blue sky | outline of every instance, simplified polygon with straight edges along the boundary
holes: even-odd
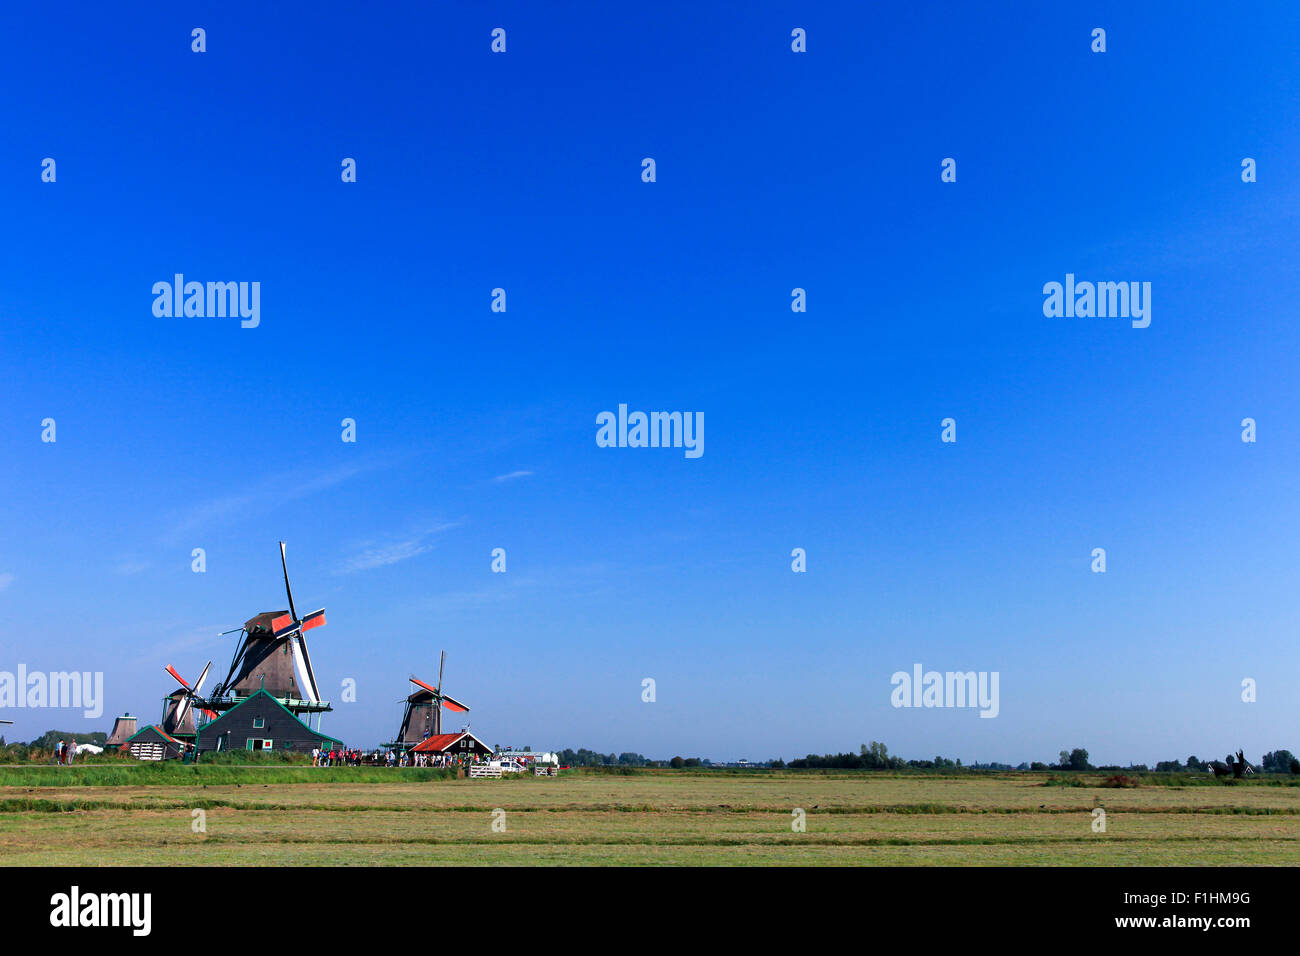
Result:
[[[298,608],[327,607],[329,624],[310,637],[331,731],[358,745],[391,738],[411,671],[428,679],[445,647],[448,691],[471,705],[472,728],[491,743],[756,759],[846,749],[875,738],[904,756],[1021,762],[1080,745],[1106,763],[1300,747],[1294,543],[1297,539],[1297,184],[1300,9],[1291,4],[964,4],[658,4],[398,3],[161,4],[0,13],[0,197],[7,223],[0,244],[0,670],[103,670],[106,716],[15,710],[9,737],[108,728],[116,711],[158,716],[169,662],[185,673],[226,665],[234,644],[216,633],[283,604],[275,542],[286,539]],[[925,668],[1000,672],[1000,715],[890,707],[891,673]],[[1152,322],[1043,316],[1042,286],[1070,272],[1082,279],[1152,282]],[[597,448],[595,415],[618,407],[703,412],[706,451]],[[151,286],[180,272],[197,281],[260,281],[262,322],[153,316]],[[1092,548],[1107,549],[1107,574],[1090,573]],[[942,418],[957,419],[958,442],[939,442]],[[957,159],[958,182],[940,183],[942,158]],[[343,679],[357,680],[358,702],[338,703]],[[507,53],[489,52],[492,28],[507,30]],[[207,30],[207,53],[190,52],[191,28]],[[1258,160],[1258,183],[1241,182],[1242,158]],[[357,159],[358,182],[340,182],[342,158]],[[793,547],[807,549],[808,573],[790,571]],[[808,312],[791,313],[792,288],[807,289]],[[1258,420],[1258,442],[1239,440],[1245,416]],[[1090,52],[1092,28],[1107,29],[1107,52]],[[1240,701],[1242,678],[1258,681],[1258,702]],[[190,572],[192,548],[206,549],[207,573]],[[790,51],[793,28],[807,30],[808,53]],[[340,441],[342,418],[357,420],[357,443]],[[57,160],[57,182],[40,182],[42,158]],[[508,553],[506,574],[489,571],[494,547]],[[43,418],[57,420],[57,442],[40,442]],[[657,160],[657,182],[641,182],[642,158]],[[495,287],[507,290],[507,312],[489,310]],[[656,703],[641,702],[644,677],[657,681]]]

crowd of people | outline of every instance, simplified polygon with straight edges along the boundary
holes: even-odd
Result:
[[[59,765],[71,765],[74,756],[76,752],[76,744],[60,739],[56,745],[54,754],[55,762]]]
[[[373,758],[377,754],[366,754],[359,750],[336,748],[325,749],[313,748],[312,753],[313,766],[360,766],[374,763]]]
[[[371,752],[349,749],[312,749],[312,765],[322,767],[349,766],[426,767],[442,768],[467,766],[473,763],[487,760],[488,758],[469,755],[435,754],[404,752],[398,753],[392,750],[375,750]]]

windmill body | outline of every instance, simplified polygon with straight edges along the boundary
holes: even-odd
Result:
[[[440,656],[439,677],[436,687],[411,676],[409,681],[417,686],[417,690],[406,698],[404,714],[399,732],[393,743],[388,746],[401,750],[412,749],[426,739],[442,735],[442,710],[467,714],[469,707],[442,691],[445,656],[445,650]]]
[[[195,731],[194,709],[188,705],[188,695],[185,689],[179,689],[165,698],[164,712],[161,725],[162,730],[169,735],[185,737],[194,735]]]
[[[238,669],[225,684],[235,697],[247,697],[263,689],[278,699],[319,703],[314,683],[309,680],[297,636],[276,636],[275,623],[291,616],[289,611],[269,611],[258,614],[243,624],[243,635],[231,666]]]
[[[116,718],[113,728],[105,744],[106,750],[121,746],[137,732],[137,718],[127,714]]]
[[[421,689],[407,698],[402,724],[395,742],[403,749],[413,747],[432,734],[439,732],[434,729],[438,709],[433,704],[433,694],[428,691]]]

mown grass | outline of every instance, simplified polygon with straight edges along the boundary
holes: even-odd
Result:
[[[1082,787],[1043,788],[1042,775],[714,774],[581,774],[496,780],[421,779],[416,771],[382,771],[382,783],[366,783],[354,768],[337,768],[342,780],[318,776],[309,782],[285,784],[270,769],[237,782],[182,783],[153,776],[148,786],[37,785],[0,787],[0,864],[272,865],[565,864],[718,865],[1155,865],[1300,864],[1300,793],[1293,788],[1258,786],[1104,788],[1104,776]],[[1106,808],[1106,833],[1093,833],[1093,808]],[[505,833],[492,830],[496,810],[504,810]],[[194,832],[195,810],[202,810],[203,832]],[[800,809],[806,828],[794,829]],[[313,775],[335,771],[306,768]]]
[[[0,767],[0,787],[71,787],[190,786],[273,782],[277,785],[287,784],[352,783],[385,784],[400,779],[406,781],[426,781],[456,779],[457,770],[440,768],[317,767],[299,763],[271,763],[263,764],[219,763],[185,764],[175,760],[163,762],[119,762],[75,765],[68,767],[36,765]]]
[[[118,756],[103,756],[66,767],[43,764],[0,765],[0,786],[51,787],[192,786],[196,784],[259,783],[289,784],[348,783],[384,784],[449,779],[460,775],[457,770],[437,768],[313,767],[300,755],[231,753],[208,755],[201,764],[184,764],[179,761],[145,762]],[[595,767],[561,772],[561,777],[609,779],[728,781],[741,786],[758,781],[907,781],[913,787],[950,782],[985,782],[1007,780],[1047,787],[1085,788],[1115,785],[1116,776],[1106,772],[892,772],[840,770],[736,769]],[[1123,777],[1125,787],[1300,787],[1300,777],[1261,774],[1247,779],[1217,778],[1210,774],[1136,772]],[[522,777],[507,775],[502,781],[518,781]]]

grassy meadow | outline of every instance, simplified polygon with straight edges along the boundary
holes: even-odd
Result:
[[[1257,780],[1232,784],[1174,775],[1141,775],[1137,786],[1119,789],[1100,786],[1105,775],[967,774],[949,776],[871,772],[704,772],[566,773],[557,778],[451,779],[409,769],[136,766],[95,768],[0,768],[0,864],[9,865],[656,865],[1300,865],[1300,789],[1286,780]],[[1092,832],[1095,806],[1106,810],[1106,833]],[[203,810],[205,833],[193,830],[194,810]],[[793,829],[796,808],[804,810],[804,832]]]

